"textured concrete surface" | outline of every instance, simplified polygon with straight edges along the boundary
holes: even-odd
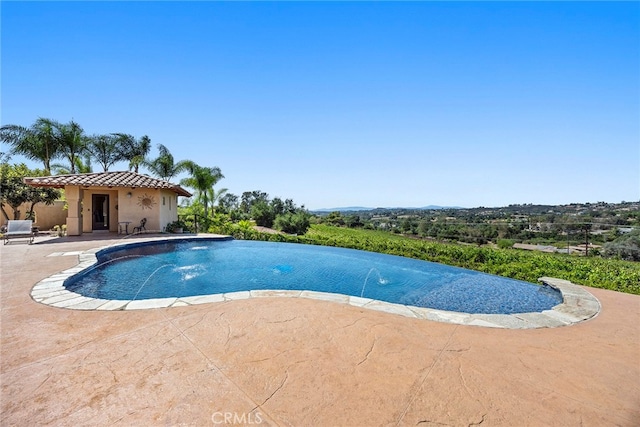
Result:
[[[71,310],[38,304],[30,296],[31,288],[41,280],[78,263],[78,255],[48,257],[52,253],[83,251],[110,243],[85,237],[53,239],[37,238],[34,246],[16,243],[0,248],[0,370],[1,400],[0,425],[252,425],[331,426],[413,425],[425,426],[511,425],[609,425],[640,426],[640,297],[590,288],[603,307],[597,318],[571,326],[548,329],[500,329],[432,322],[328,301],[283,297],[240,299],[193,306],[124,311]]]

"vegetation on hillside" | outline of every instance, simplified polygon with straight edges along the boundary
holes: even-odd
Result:
[[[589,255],[598,255],[629,260],[640,260],[640,245],[626,234],[640,231],[640,202],[624,202],[615,204],[600,202],[557,206],[539,205],[514,205],[496,208],[450,209],[378,209],[354,212],[333,212],[318,215],[317,222],[330,225],[385,231],[417,238],[449,242],[460,242],[478,245],[494,244],[504,248],[519,243],[552,247],[563,252],[589,251]]]
[[[290,199],[283,200],[278,197],[271,199],[267,193],[260,191],[243,192],[241,198],[229,193],[218,199],[218,203],[213,212],[206,213],[203,204],[198,196],[179,208],[179,214],[187,223],[190,231],[206,231],[214,233],[235,235],[240,238],[250,234],[253,225],[269,228],[273,228],[287,234],[301,235],[306,233],[310,225],[311,216],[303,206],[299,207]]]

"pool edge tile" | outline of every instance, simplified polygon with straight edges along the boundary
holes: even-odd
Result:
[[[170,298],[163,298],[149,299],[135,300],[131,301],[122,308],[125,310],[140,310],[144,309],[165,308],[169,307],[174,304],[177,300],[177,298],[174,297]]]

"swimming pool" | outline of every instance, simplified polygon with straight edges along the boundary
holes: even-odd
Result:
[[[296,244],[232,240],[198,240],[148,242],[107,249],[96,253],[98,264],[64,280],[64,287],[68,290],[86,297],[107,300],[138,300],[220,294],[251,290],[303,290],[348,295],[410,306],[469,313],[504,314],[539,312],[550,309],[563,301],[561,293],[553,288],[444,265],[396,256],[339,248]]]

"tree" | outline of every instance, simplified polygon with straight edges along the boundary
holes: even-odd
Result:
[[[56,130],[56,137],[60,151],[61,156],[65,158],[69,162],[70,168],[69,170],[71,174],[75,174],[77,170],[78,160],[81,156],[85,154],[87,145],[87,139],[81,126],[72,120],[69,123],[63,124],[57,122],[53,122],[54,127]]]
[[[219,206],[222,211],[228,212],[234,210],[239,209],[238,196],[234,194],[226,192],[223,196],[219,198]]]
[[[631,261],[640,261],[640,230],[636,230],[621,236],[612,242],[605,243],[603,253],[605,257],[611,257]]]
[[[36,187],[28,186],[29,188],[27,196],[27,200],[30,204],[29,208],[25,215],[25,219],[35,220],[34,208],[37,203],[45,203],[46,205],[50,205],[54,203],[61,195],[60,191],[54,188],[48,187]]]
[[[418,234],[423,237],[425,237],[429,235],[430,227],[430,222],[426,220],[421,220],[418,225]]]
[[[228,190],[227,188],[223,188],[219,190],[215,191],[216,190],[212,187],[209,191],[209,199],[211,203],[211,216],[215,215],[215,207],[217,202],[219,204],[222,199],[222,197],[226,194]]]
[[[408,218],[403,218],[401,221],[399,226],[401,231],[404,233],[416,234],[415,229],[417,228],[415,223],[412,219]]]
[[[344,219],[345,225],[349,228],[359,228],[364,226],[364,224],[361,220],[360,216],[358,215],[353,214],[346,216]]]
[[[33,218],[33,211],[36,204],[43,202],[47,204],[52,204],[56,199],[60,197],[60,192],[52,188],[39,188],[30,186],[23,183],[23,178],[27,176],[42,176],[46,174],[41,170],[31,170],[24,164],[9,165],[7,162],[0,164],[0,208],[5,219],[9,220],[10,218],[3,206],[8,205],[13,210],[13,219],[20,219],[20,214],[19,207],[24,203],[31,203],[30,207],[26,215],[27,220]]]
[[[258,226],[262,226],[270,228],[272,227],[276,216],[271,205],[264,200],[260,200],[252,204],[251,209],[251,216],[255,221]]]
[[[331,225],[338,226],[343,226],[345,223],[344,218],[340,212],[338,211],[334,211],[330,213],[329,213],[325,219],[325,222]]]
[[[189,161],[181,161],[177,163],[174,162],[174,157],[164,145],[158,143],[159,157],[144,163],[145,167],[150,171],[152,175],[156,176],[165,181],[170,181],[175,176],[187,169]]]
[[[135,174],[139,172],[139,166],[144,164],[151,148],[151,141],[149,137],[145,135],[138,139],[129,134],[115,133],[116,140],[118,145],[118,151],[121,159],[129,162],[129,170],[134,170]]]
[[[298,210],[297,209],[292,199],[286,199],[284,203],[284,212],[287,213],[294,213]]]
[[[78,157],[75,158],[75,163],[74,167],[75,173],[89,173],[93,172],[91,162],[91,158],[89,153],[83,154],[84,160],[82,158]],[[57,174],[69,174],[73,173],[70,167],[64,164],[55,163],[51,165],[53,171]]]
[[[278,197],[273,198],[270,203],[273,211],[276,216],[281,215],[285,213],[285,206],[284,202]]]
[[[244,192],[241,197],[240,208],[242,212],[249,214],[253,205],[258,202],[262,201],[268,204],[269,202],[269,195],[264,192],[255,190],[250,192]]]
[[[38,118],[31,127],[27,128],[19,125],[5,125],[0,128],[0,141],[10,144],[12,153],[22,155],[31,160],[42,162],[45,174],[50,176],[51,166],[51,161],[60,156],[60,141],[57,134],[56,122],[52,120],[44,118]]]
[[[21,171],[13,166],[4,163],[0,168],[0,207],[5,220],[11,219],[5,209],[5,205],[11,207],[13,215],[13,219],[19,219],[20,215],[19,207],[28,200],[27,186],[22,182]],[[22,168],[23,171],[28,171],[26,165],[22,164],[17,166]],[[27,176],[26,172],[23,176]]]
[[[181,180],[179,184],[192,188],[196,191],[198,199],[203,203],[205,214],[208,215],[208,207],[211,200],[213,188],[224,176],[219,167],[203,167],[198,165],[192,161],[184,161],[185,168],[191,176]]]
[[[122,156],[118,148],[118,141],[116,136],[112,135],[100,135],[94,134],[87,138],[87,144],[86,149],[91,155],[102,167],[104,172],[108,171],[109,167],[121,160],[123,160]]]
[[[274,227],[286,233],[302,235],[306,233],[310,225],[310,215],[302,209],[301,209],[294,213],[288,212],[277,217],[274,222]]]

